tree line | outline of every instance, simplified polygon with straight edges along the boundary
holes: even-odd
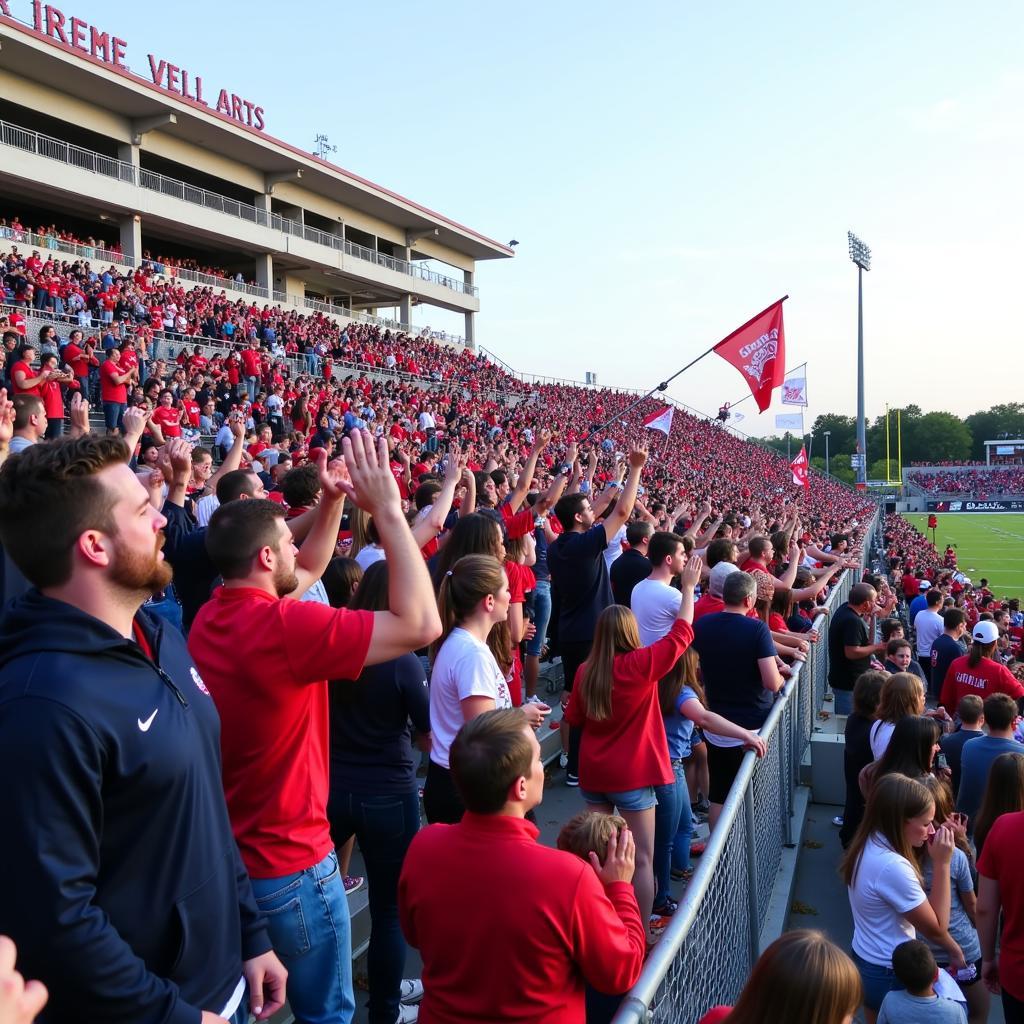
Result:
[[[904,468],[915,462],[932,462],[985,460],[984,441],[1005,438],[1018,439],[1024,437],[1024,402],[996,404],[988,409],[975,412],[964,419],[944,411],[923,412],[917,404],[910,404],[899,410],[902,430],[902,459]],[[856,417],[829,413],[818,416],[811,427],[813,434],[806,434],[803,439],[809,450],[811,466],[825,471],[825,431],[829,431],[829,471],[839,479],[852,484],[856,476],[850,465],[850,456],[856,452]],[[868,479],[897,479],[897,409],[891,408],[889,414],[889,444],[890,466],[886,467],[886,419],[883,414],[867,424],[866,435],[869,462]],[[802,440],[795,434],[764,438],[763,443],[782,454],[798,452]]]

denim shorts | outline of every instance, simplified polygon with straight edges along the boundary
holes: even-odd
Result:
[[[851,949],[851,956],[861,976],[863,989],[863,1005],[873,1010],[877,1013],[886,994],[890,991],[902,990],[906,987],[899,981],[891,967],[880,966],[866,960]]]
[[[649,786],[625,791],[600,793],[581,788],[580,792],[587,804],[610,804],[620,811],[641,811],[654,808],[657,804],[654,787]]]

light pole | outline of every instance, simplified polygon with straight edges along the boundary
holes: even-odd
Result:
[[[867,466],[864,377],[863,320],[863,272],[870,270],[871,249],[851,232],[848,232],[849,254],[852,262],[858,266],[858,349],[857,436],[859,457],[856,475],[857,488],[866,488],[866,470]]]
[[[826,476],[828,479],[830,476],[829,444],[830,430],[824,431],[825,445]]]

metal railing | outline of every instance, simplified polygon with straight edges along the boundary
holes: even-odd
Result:
[[[453,291],[477,297],[480,289],[462,280],[432,271],[419,264],[396,258],[253,205],[202,188],[136,165],[0,120],[0,143],[165,195],[321,245],[401,274],[417,278]]]
[[[667,930],[651,953],[639,980],[625,998],[612,1024],[691,1024],[716,1004],[734,1004],[760,952],[761,935],[785,846],[793,846],[793,811],[800,766],[826,693],[828,672],[827,617],[822,614],[814,622],[821,639],[810,647],[807,660],[787,683],[760,732],[768,750],[761,760],[751,751],[745,755],[713,834]],[[826,603],[832,613],[845,602],[860,573],[850,569],[841,574]],[[863,561],[866,565],[878,516],[865,533]]]
[[[226,291],[233,291],[250,298],[260,298],[302,309],[309,309],[360,323],[364,323],[431,339],[449,345],[465,347],[465,339],[457,335],[421,328],[388,318],[379,317],[334,303],[269,289],[259,285],[240,282],[236,279],[207,274],[147,257],[142,262],[152,265],[157,275]],[[69,241],[54,235],[43,235],[20,228],[0,227],[0,240],[44,250],[61,252],[87,260],[119,265],[123,268],[132,269],[137,266],[137,260],[121,252]]]
[[[377,381],[412,385],[427,392],[448,393],[464,390],[468,383],[460,379],[427,377],[356,361],[331,359],[335,379],[357,376]],[[173,359],[181,349],[200,345],[205,356],[222,355],[238,351],[245,345],[221,339],[188,335],[151,328],[151,353],[149,359]],[[47,325],[64,328],[100,331],[108,325],[94,319],[89,326],[82,326],[75,317],[0,302],[0,315],[8,315],[16,311],[24,315],[26,320],[26,336],[31,339],[38,337],[40,327]],[[284,362],[293,377],[304,375],[320,376],[323,363],[321,356],[310,362],[304,354],[278,357],[274,360]],[[489,401],[517,404],[524,396],[507,390],[483,389],[478,394]],[[134,336],[137,332],[137,325],[126,321],[120,324],[122,338]],[[157,356],[152,355],[154,342],[157,347]]]

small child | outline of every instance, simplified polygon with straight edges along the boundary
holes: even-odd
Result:
[[[608,850],[608,843],[613,831],[621,833],[628,828],[627,821],[618,815],[583,811],[574,816],[561,830],[556,841],[557,848],[575,855],[588,863],[592,852],[603,865]],[[587,1024],[610,1024],[619,1009],[623,998],[623,994],[607,994],[596,991],[588,982],[585,989]]]
[[[946,988],[940,980],[938,967],[931,951],[926,943],[919,940],[908,940],[897,946],[893,953],[892,964],[895,975],[907,991],[891,991],[886,994],[879,1011],[877,1024],[966,1024],[966,1013],[961,1003],[937,995],[936,987]]]

